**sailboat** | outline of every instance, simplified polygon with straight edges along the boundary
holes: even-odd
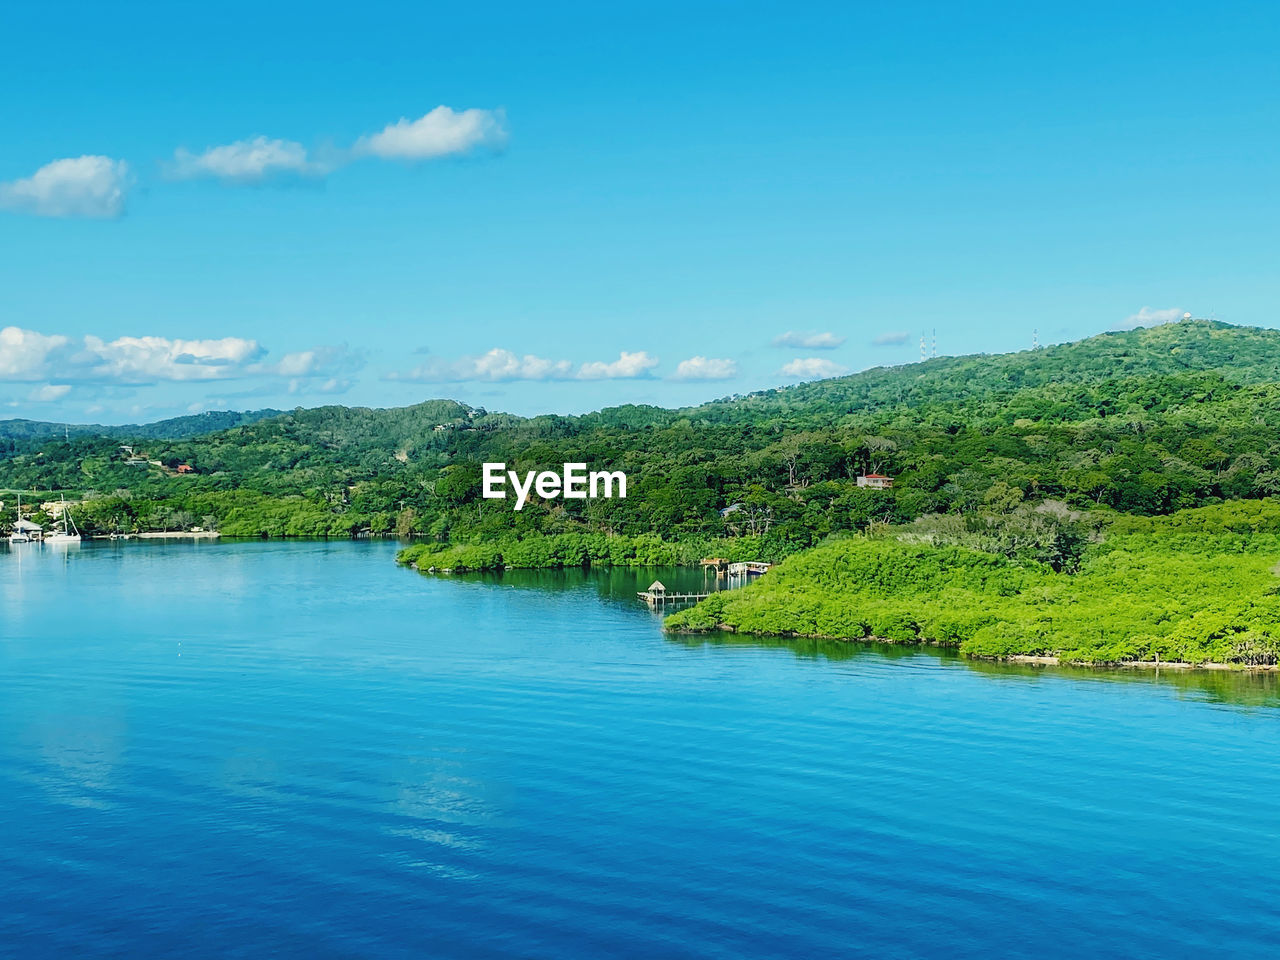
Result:
[[[17,514],[16,521],[8,538],[9,544],[29,543],[32,539],[25,527],[31,526],[22,520],[21,505],[21,494],[17,493]]]
[[[43,543],[56,545],[63,544],[78,543],[82,540],[80,534],[67,508],[65,498],[61,498],[60,518],[51,531],[43,536]]]

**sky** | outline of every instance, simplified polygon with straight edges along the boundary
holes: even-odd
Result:
[[[9,4],[0,21],[0,417],[123,424],[207,410],[342,404],[392,407],[445,396],[496,411],[573,413],[629,402],[674,406],[918,358],[922,332],[945,354],[1009,351],[1192,314],[1257,326],[1278,325],[1280,8],[1264,4],[657,3],[287,4],[217,4]]]

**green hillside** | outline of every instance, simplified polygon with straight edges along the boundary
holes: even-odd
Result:
[[[143,439],[180,439],[212,433],[280,415],[281,411],[272,408],[253,411],[238,412],[228,411],[211,411],[159,421],[149,424],[107,425],[58,423],[18,419],[0,420],[0,454],[10,456],[17,453],[20,446],[28,447],[53,438],[78,437],[87,436],[138,440]]]
[[[0,457],[0,487],[85,495],[86,523],[96,531],[181,523],[194,516],[239,536],[346,535],[365,529],[423,536],[439,543],[468,544],[557,534],[654,535],[670,540],[755,536],[769,558],[783,557],[836,534],[931,516],[1006,518],[1001,524],[1023,523],[1028,506],[1052,500],[1073,509],[1156,515],[1226,500],[1262,498],[1280,490],[1280,332],[1192,320],[1007,355],[946,358],[727,399],[677,411],[629,405],[578,417],[513,417],[442,400],[391,410],[337,407],[298,410],[197,437],[71,435]],[[479,464],[494,459],[524,471],[576,460],[629,473],[629,498],[606,501],[533,500],[518,514],[507,503],[482,500]],[[855,477],[872,469],[895,477],[892,491],[858,489]],[[128,465],[118,447],[129,438],[151,464]],[[1024,551],[1054,554],[1053,537],[1041,531]]]
[[[1120,384],[1138,382],[1175,382],[1195,374],[1215,374],[1229,384],[1248,385],[1280,382],[1280,331],[1234,326],[1215,321],[1194,320],[1129,331],[1106,333],[1079,341],[1009,354],[944,357],[907,365],[873,369],[854,375],[787,387],[705,405],[695,412],[748,423],[774,417],[826,425],[849,415],[875,415],[886,420],[896,413],[964,411],[966,423],[1020,418],[1085,419],[1092,407],[1100,416],[1115,412],[1109,397]]]
[[[960,546],[936,536],[924,542],[910,526],[827,543],[791,558],[743,590],[721,593],[667,619],[668,629],[689,632],[725,629],[735,632],[897,642],[927,642],[957,647],[974,657],[1054,656],[1070,662],[1211,662],[1244,666],[1275,665],[1280,658],[1280,582],[1274,569],[1280,554],[1280,501],[1268,500],[1205,507],[1160,518],[1118,518],[1109,525],[1105,537],[1088,547],[1076,572]]]

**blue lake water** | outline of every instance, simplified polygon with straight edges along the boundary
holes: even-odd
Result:
[[[438,579],[394,567],[392,543],[127,544],[0,551],[0,955],[19,957],[1031,957],[1275,957],[1280,935],[1280,702],[1274,676],[1142,675],[976,665],[934,652],[832,645],[669,639],[634,593],[655,571]],[[660,570],[669,587],[699,575]]]

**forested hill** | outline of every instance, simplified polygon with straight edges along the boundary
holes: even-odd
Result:
[[[280,415],[282,411],[273,408],[254,411],[211,411],[143,424],[110,425],[57,423],[19,419],[0,420],[0,441],[37,441],[70,436],[95,436],[134,439],[179,439],[208,434]]]
[[[1189,374],[1209,374],[1231,384],[1280,383],[1280,330],[1234,326],[1209,320],[1192,320],[1127,331],[1106,333],[1083,340],[1009,354],[945,357],[894,367],[882,367],[843,377],[811,382],[705,404],[684,412],[723,421],[754,422],[776,417],[814,424],[832,423],[844,415],[870,413],[885,417],[906,409],[917,422],[924,411],[964,411],[967,418],[995,416],[1000,419],[1079,417],[1091,405],[1101,414],[1115,412],[1124,381],[1186,382]]]
[[[932,513],[965,516],[1016,511],[1051,498],[1081,510],[1101,505],[1124,512],[1156,514],[1227,499],[1266,497],[1280,489],[1280,332],[1191,320],[1008,355],[941,358],[673,410],[642,406],[617,407],[578,417],[514,417],[441,399],[390,410],[332,407],[293,411],[197,437],[168,439],[152,434],[59,437],[0,457],[0,488],[78,492],[103,506],[102,523],[137,527],[170,513],[202,517],[229,532],[279,535],[392,529],[455,541],[539,532],[653,533],[666,537],[760,535],[780,553],[877,520],[904,522]],[[520,513],[481,497],[479,464],[488,459],[531,470],[576,460],[626,471],[631,479],[627,501],[534,501]],[[870,469],[894,476],[892,492],[857,488],[857,475]],[[133,439],[144,462],[127,463],[118,445]]]
[[[450,400],[431,400],[403,408],[379,409],[332,406],[297,410],[212,411],[145,424],[109,425],[52,423],[17,419],[0,421],[0,441],[37,441],[94,436],[125,440],[187,440],[273,419],[255,430],[238,431],[225,439],[250,444],[282,433],[331,448],[398,450],[416,447],[441,425],[482,427],[487,430],[522,429],[540,434],[569,435],[605,429],[636,430],[668,426],[681,420],[752,423],[779,417],[791,426],[832,426],[848,415],[871,415],[882,420],[904,410],[918,423],[926,412],[964,409],[967,417],[1076,419],[1089,404],[1102,414],[1114,411],[1122,381],[1136,379],[1174,383],[1192,373],[1209,374],[1231,384],[1280,382],[1280,331],[1197,320],[1105,334],[1079,341],[1009,354],[944,357],[731,397],[677,410],[643,405],[623,405],[579,416],[545,415],[531,418],[487,413]]]

